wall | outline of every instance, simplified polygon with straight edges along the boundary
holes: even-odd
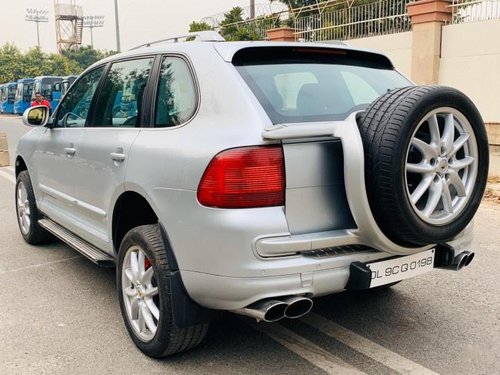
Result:
[[[382,52],[390,58],[397,70],[399,71],[408,77],[410,77],[411,73],[412,47],[412,32],[405,32],[403,33],[391,34],[358,39],[348,40],[347,41],[350,45]]]
[[[485,122],[500,122],[500,20],[483,21],[444,26],[442,34],[441,60],[439,70],[439,84],[448,85],[458,88],[471,98],[478,108]]]

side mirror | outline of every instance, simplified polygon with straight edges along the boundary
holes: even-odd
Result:
[[[23,121],[24,125],[31,126],[45,126],[49,119],[49,111],[48,107],[44,106],[34,106],[34,107],[27,108],[23,114]]]

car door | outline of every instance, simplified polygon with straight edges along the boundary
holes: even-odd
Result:
[[[111,234],[112,204],[124,190],[124,178],[131,146],[141,129],[143,114],[143,100],[154,60],[153,56],[112,63],[104,79],[97,99],[93,105],[92,117],[81,132],[81,136],[76,144],[78,161],[74,166],[74,197],[78,201],[77,212],[81,226],[75,231],[78,235],[102,249],[112,254],[113,250]]]
[[[75,84],[62,103],[54,119],[54,127],[45,129],[39,138],[38,143],[32,159],[32,166],[31,171],[32,179],[39,195],[38,200],[40,210],[49,217],[70,230],[78,228],[80,224],[75,210],[78,203],[75,198],[75,189],[74,182],[77,178],[75,165],[78,161],[78,155],[76,147],[82,135],[82,130],[87,120],[91,104],[104,71],[104,65],[87,73]]]

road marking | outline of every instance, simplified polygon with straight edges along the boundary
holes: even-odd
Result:
[[[15,177],[10,174],[2,170],[0,170],[0,177],[2,177],[6,179],[14,184],[16,183]]]
[[[83,259],[83,257],[79,255],[80,256],[76,256],[60,260],[42,263],[14,269],[4,271],[0,271],[0,275],[2,275],[16,272],[26,270],[38,268],[46,266],[65,262],[76,259]]]
[[[313,313],[310,313],[301,319],[301,321],[317,329],[323,333],[346,345],[384,365],[402,374],[423,375],[436,375],[438,374],[406,358],[347,329],[334,322]]]
[[[365,373],[353,367],[338,357],[335,356],[303,337],[284,327],[277,324],[266,324],[264,328],[262,324],[249,324],[253,328],[267,335],[280,344],[306,360],[315,366],[323,370],[329,374],[356,375],[366,374]]]

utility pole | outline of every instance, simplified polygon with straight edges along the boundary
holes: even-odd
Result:
[[[104,25],[104,16],[99,15],[101,16],[84,16],[83,19],[84,19],[83,24],[83,28],[89,28],[90,30],[91,40],[91,44],[92,48],[94,48],[93,41],[93,28],[97,28],[105,26]]]
[[[116,42],[117,52],[121,52],[120,40],[119,25],[118,5],[118,0],[114,0],[115,10],[115,16],[116,34]]]
[[[255,0],[250,0],[250,19],[254,19],[255,17]]]
[[[30,22],[34,22],[36,23],[37,31],[37,44],[39,49],[40,47],[39,25],[39,23],[46,23],[48,22],[48,18],[47,16],[48,12],[47,10],[43,10],[31,8],[27,8],[26,11],[25,20]]]

